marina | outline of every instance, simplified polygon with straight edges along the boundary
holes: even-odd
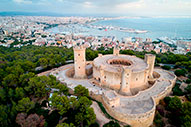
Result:
[[[122,40],[123,38],[130,37],[139,37],[144,39],[149,38],[153,40],[159,40],[156,38],[167,37],[172,40],[176,41],[177,40],[190,41],[191,39],[191,24],[190,26],[191,19],[189,18],[139,18],[135,19],[125,18],[118,19],[113,19],[101,20],[89,23],[81,24],[75,24],[61,25],[47,30],[48,32],[53,33],[58,33],[69,34],[74,33],[75,35],[94,36],[100,36],[104,37],[111,36],[115,36],[118,40]]]

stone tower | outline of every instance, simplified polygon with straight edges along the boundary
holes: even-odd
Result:
[[[123,71],[122,69],[122,73],[121,84],[120,93],[124,95],[131,95],[130,86],[131,80],[131,76],[132,72],[131,68],[127,67],[122,67]]]
[[[118,56],[120,51],[120,50],[117,46],[113,48],[113,55],[114,55]]]
[[[153,78],[153,73],[155,61],[156,56],[152,54],[146,54],[145,57],[145,61],[148,65],[148,78],[151,79]]]
[[[88,77],[86,75],[86,69],[85,71],[86,64],[85,51],[86,49],[82,46],[76,46],[73,48],[74,52],[74,69],[75,73],[74,74],[74,78],[78,78],[80,79]]]

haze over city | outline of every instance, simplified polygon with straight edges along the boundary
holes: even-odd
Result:
[[[41,12],[63,14],[73,14],[78,15],[83,14],[83,15],[87,14],[91,14],[93,16],[94,14],[101,15],[118,15],[139,16],[190,16],[191,8],[191,0],[0,0],[0,11],[3,12],[36,12],[40,13]]]

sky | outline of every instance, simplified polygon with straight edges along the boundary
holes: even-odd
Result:
[[[62,14],[84,14],[92,15],[92,16],[96,14],[106,15],[139,16],[191,16],[191,0],[0,0],[0,12],[34,12],[38,13],[42,12],[46,12]]]

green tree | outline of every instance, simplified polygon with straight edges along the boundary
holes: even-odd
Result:
[[[74,110],[77,110],[80,106],[80,104],[78,100],[74,97],[70,97],[69,99],[70,107],[71,108]]]
[[[51,89],[50,88],[55,85],[51,83],[54,83],[50,80],[52,79],[46,76],[38,76],[40,77],[35,77],[31,78],[29,82],[28,83],[29,85],[25,87],[25,90],[30,94],[34,95],[34,96],[39,98],[47,96],[48,92],[50,92]]]
[[[17,87],[18,81],[18,77],[17,76],[13,74],[11,74],[7,75],[4,79],[3,77],[3,82],[2,83],[5,88],[8,87]]]
[[[22,99],[25,95],[25,93],[23,89],[24,88],[18,87],[15,89],[15,97],[18,99]]]
[[[83,127],[84,125],[89,126],[94,123],[95,123],[96,118],[96,114],[95,116],[93,108],[88,107],[84,112],[78,112],[75,116],[75,121],[78,125],[79,126]]]
[[[5,77],[6,73],[3,69],[2,70],[0,66],[0,80],[1,82],[4,77]]]
[[[86,125],[90,126],[91,124],[95,123],[96,117],[95,113],[94,112],[93,108],[89,107],[86,109],[86,113],[84,117],[85,117],[85,122],[84,120],[85,124]]]
[[[184,115],[187,115],[191,117],[191,102],[186,102],[184,103],[183,103],[182,107],[182,111],[180,112]]]
[[[134,51],[130,50],[123,50],[122,49],[121,54],[131,55],[135,55]]]
[[[103,127],[120,127],[120,126],[117,122],[111,121],[103,125]]]
[[[187,94],[191,94],[191,85],[188,85],[185,89],[185,93]]]
[[[62,115],[64,114],[69,110],[70,106],[68,98],[65,96],[61,96],[57,93],[54,93],[51,98],[48,99],[51,101],[51,107],[52,105],[54,109],[55,107],[58,111],[59,109],[59,114]]]
[[[61,94],[61,93],[65,95],[68,95],[69,93],[69,88],[64,85],[60,83],[58,84],[57,84],[55,88],[59,89],[59,92],[57,93]]]
[[[98,52],[96,51],[94,51],[90,49],[86,49],[86,60],[93,60],[98,56]]]
[[[186,96],[189,101],[191,100],[191,85],[190,84],[184,89],[185,91]]]
[[[164,127],[165,125],[163,121],[162,120],[162,116],[158,113],[155,115],[154,122],[156,126],[157,127]]]
[[[0,105],[0,125],[5,127],[9,125],[10,121],[8,117],[7,108],[7,106],[5,105]]]
[[[176,76],[185,76],[186,72],[184,69],[178,69],[180,70],[176,70],[175,73]]]
[[[172,98],[171,99],[169,103],[168,108],[170,111],[178,111],[179,112],[181,110],[182,106],[181,100],[176,96]]]
[[[187,79],[186,82],[188,84],[190,84],[191,83],[191,79]]]
[[[161,67],[166,70],[170,70],[172,68],[169,66],[165,66],[167,65]]]
[[[89,126],[94,123],[95,123],[96,118],[96,114],[95,116],[93,108],[90,107],[92,103],[92,101],[87,98],[88,97],[83,96],[79,98],[79,102],[80,106],[79,107],[79,111],[75,116],[75,121],[79,127],[80,126],[83,127],[85,125]]]
[[[6,71],[13,74],[17,77],[19,77],[22,73],[23,75],[24,71],[21,67],[22,66],[18,65],[16,66],[8,67],[7,66]]]
[[[0,89],[0,101],[1,103],[6,101],[7,97],[6,99],[7,95],[6,97],[7,94],[5,90],[4,89]]]
[[[183,117],[181,121],[182,121],[181,127],[191,127],[191,117],[188,115],[187,115]]]
[[[24,63],[23,61],[21,65],[22,67],[22,68],[25,72],[34,71],[35,66],[37,65],[31,61],[24,61]]]
[[[39,60],[40,66],[43,66],[41,67],[46,68],[48,64],[48,60],[44,58],[40,58]]]
[[[81,111],[85,111],[86,109],[92,105],[92,101],[87,98],[86,96],[83,96],[79,98],[80,108]]]
[[[18,105],[16,106],[16,110],[19,112],[26,112],[26,113],[30,111],[30,110],[34,108],[35,104],[34,102],[30,100],[31,99],[27,97],[25,98],[24,98],[19,101],[18,100]]]
[[[172,97],[167,107],[170,112],[169,117],[171,125],[172,124],[178,126],[182,125],[181,124],[180,118],[182,106],[181,100],[176,96],[174,97]]]
[[[80,96],[84,96],[89,97],[89,93],[88,89],[82,86],[83,85],[79,85],[75,87],[74,90],[74,94]]]
[[[67,124],[69,123],[62,123],[60,124],[59,124],[55,127],[75,127],[73,123]]]
[[[180,96],[182,96],[184,94],[180,88],[180,84],[176,83],[172,90],[173,91],[173,95]]]
[[[29,73],[20,75],[19,82],[20,86],[21,86],[23,87],[28,86],[28,82],[29,82],[31,77],[32,78],[36,75],[34,73],[30,72]]]

